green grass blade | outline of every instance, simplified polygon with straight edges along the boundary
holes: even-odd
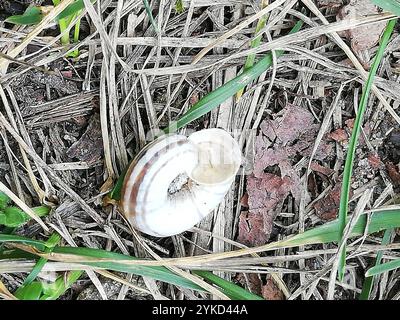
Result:
[[[339,220],[340,226],[339,230],[340,234],[340,241],[341,241],[346,224],[346,219],[347,215],[352,172],[356,147],[361,128],[363,118],[366,108],[370,91],[373,83],[373,81],[379,65],[384,54],[384,51],[393,31],[396,21],[396,20],[389,21],[385,30],[382,36],[380,44],[369,73],[367,81],[360,100],[359,109],[357,114],[349,143],[348,148],[343,175],[343,180],[341,192],[339,212]],[[344,246],[339,256],[338,277],[341,282],[344,276],[345,266],[346,250]]]
[[[8,207],[11,202],[11,200],[5,193],[1,192],[0,193],[0,211],[1,211]]]
[[[272,66],[272,54],[270,53],[253,66],[225,84],[205,96],[189,109],[178,121],[173,123],[163,131],[166,133],[171,133],[197,119],[209,112],[226,100],[234,95],[239,91],[269,68]],[[292,33],[298,32],[302,26],[302,22],[298,21],[289,33]],[[276,50],[276,56],[278,57],[285,53],[281,50]]]
[[[180,286],[194,289],[200,291],[204,291],[204,289],[184,278],[175,274],[164,267],[155,267],[131,265],[116,262],[95,262],[81,263],[83,264],[115,271],[131,273],[139,275],[151,277],[151,278]],[[118,260],[134,260],[138,258],[98,249],[86,248],[64,247],[58,247],[53,250],[54,253],[66,253],[95,258],[111,259]],[[240,292],[244,298],[246,290],[234,284],[230,283],[230,290],[226,293],[229,295],[236,290],[239,294]],[[212,280],[220,280],[220,282],[215,284],[219,286],[224,280],[214,274]],[[247,292],[251,295],[251,293]]]
[[[66,45],[68,45],[70,42],[69,32],[63,32],[68,28],[71,18],[72,20],[72,16],[68,16],[64,18],[57,18],[60,31],[61,34],[64,33],[61,38],[61,44]],[[58,6],[61,2],[60,0],[52,0],[54,5],[54,6]],[[68,7],[63,11],[63,12],[68,9]]]
[[[204,271],[194,271],[193,273],[198,275],[216,285],[220,287],[224,293],[232,299],[237,300],[264,300],[263,298],[246,290],[241,287],[234,284],[213,274],[212,272]]]
[[[115,260],[111,262],[86,262],[82,264],[105,269],[148,276],[159,280],[180,286],[200,290],[202,289],[190,281],[173,273],[166,268],[124,264],[124,263],[117,260],[134,260],[138,258],[117,253],[109,252],[104,250],[88,248],[62,247],[55,247],[52,252],[56,253],[73,254],[87,257],[109,259]],[[287,247],[294,247],[312,244],[319,244],[333,242],[337,242],[340,238],[339,220],[336,220],[306,231],[305,232],[286,239],[263,246],[266,250]],[[375,212],[370,216],[367,233],[370,234],[384,230],[400,227],[400,210],[385,210]],[[229,286],[220,278],[207,272],[195,271],[195,273],[199,275],[218,286],[225,291],[227,295],[234,299],[243,298],[256,299],[256,297],[243,292],[241,287],[231,284]],[[0,242],[15,242],[27,244],[32,246],[39,250],[43,251],[47,246],[44,242],[12,235],[0,235]],[[359,217],[351,233],[351,237],[362,236],[367,225],[367,215],[364,214]],[[373,268],[367,272],[374,272]],[[7,253],[3,256],[7,257]]]
[[[31,209],[40,217],[42,217],[50,213],[51,209],[49,207],[43,206],[38,206],[40,207],[35,207]]]
[[[363,283],[362,292],[360,293],[359,300],[368,300],[372,287],[374,279],[374,276],[370,276],[365,278]],[[391,235],[393,231],[393,229],[387,229],[384,234],[381,244],[383,245],[387,245],[390,241]],[[375,263],[376,266],[380,264],[382,259],[383,253],[383,251],[378,251]]]
[[[14,294],[18,299],[23,300],[39,300],[41,295],[42,295],[42,291],[43,287],[42,288],[42,283],[38,281],[36,281],[24,287],[20,290],[18,291]]]
[[[65,32],[70,26],[72,22],[76,17],[81,12],[84,7],[83,1],[77,1],[66,8],[57,18],[60,30],[60,33],[64,33],[61,38],[61,42],[64,46],[70,44],[70,37],[69,32]],[[74,43],[78,42],[79,38],[80,28],[80,18],[74,26],[74,34],[73,41]],[[74,50],[66,55],[66,57],[70,57],[75,58],[79,55],[79,50]],[[60,4],[60,0],[53,0],[54,7]]]
[[[53,251],[55,253],[73,254],[86,257],[112,259],[115,261],[111,262],[93,262],[83,264],[95,267],[147,276],[183,287],[191,288],[201,290],[199,287],[186,279],[174,274],[164,267],[155,267],[123,264],[123,262],[119,263],[118,260],[138,259],[137,258],[124,255],[103,250],[87,248],[55,247]],[[339,226],[339,221],[336,220],[306,231],[305,232],[277,242],[271,243],[264,247],[266,251],[269,249],[295,247],[312,244],[319,244],[332,242],[336,242],[340,239]],[[400,227],[400,210],[385,210],[375,212],[371,215],[368,227],[367,233],[370,234],[384,230]],[[0,235],[0,242],[20,242],[31,245],[39,250],[43,250],[46,246],[44,242],[25,238],[17,236],[4,235]],[[367,215],[364,214],[359,217],[351,233],[351,237],[362,236],[367,225]],[[222,282],[217,281],[216,285],[221,285]],[[208,278],[210,282],[216,278]],[[227,289],[222,285],[221,289]],[[370,269],[368,272],[374,271]]]
[[[124,169],[121,173],[115,185],[112,190],[109,194],[109,198],[114,200],[119,201],[121,198],[121,192],[124,180],[127,170],[128,169]]]
[[[44,251],[46,247],[46,243],[42,241],[31,239],[25,237],[9,234],[0,234],[0,243],[5,243],[9,242],[12,243],[21,243],[23,244],[32,246],[41,251]]]
[[[80,30],[81,21],[79,18],[74,27],[74,32],[73,43],[77,43],[79,42],[79,38]],[[76,58],[80,55],[79,49],[77,49],[67,54],[67,57]],[[75,15],[74,18],[71,20],[75,19]]]
[[[82,263],[82,264],[95,267],[121,272],[131,273],[143,276],[151,277],[151,278],[180,286],[192,289],[203,291],[203,289],[189,280],[186,279],[170,271],[164,267],[157,267],[130,265],[125,265],[116,261],[119,260],[133,260],[137,259],[136,257],[110,252],[105,250],[79,247],[61,247],[57,246],[53,248],[53,252],[56,253],[73,254],[86,257],[112,259],[116,262],[104,262]],[[14,235],[8,235],[0,234],[0,243],[21,243],[32,246],[37,249],[44,252],[49,245],[44,242]]]
[[[66,277],[62,276],[58,277],[56,281],[55,282],[50,284],[46,283],[43,283],[42,286],[43,286],[42,295],[39,300],[54,300],[58,299],[61,295],[65,293],[66,290],[70,288],[72,284],[76,282],[81,276],[83,273],[83,271],[72,271],[68,272]]]
[[[79,19],[75,25],[74,30],[74,35],[73,39],[74,43],[77,43],[79,40],[80,29],[81,19]]]
[[[19,249],[6,249],[2,248],[1,250],[0,248],[0,260],[5,260],[9,259],[10,260],[21,259],[38,260],[38,256],[21,250]]]
[[[394,14],[398,16],[400,16],[400,3],[396,0],[371,0],[374,4],[381,8]]]
[[[191,281],[184,278],[172,272],[164,267],[160,267],[131,265],[120,263],[118,263],[118,260],[135,260],[138,258],[122,254],[110,252],[105,250],[79,247],[57,247],[52,251],[56,253],[73,254],[86,257],[108,259],[113,259],[113,262],[86,262],[81,264],[121,272],[131,273],[152,278],[179,286],[203,291],[203,289]]]
[[[340,240],[340,221],[337,219],[321,226],[308,230],[303,233],[298,234],[294,236],[275,243],[270,243],[271,247],[291,247],[315,244],[321,244],[325,243],[336,242]],[[400,226],[400,210],[388,210],[386,211],[378,211],[373,213],[370,218],[367,233],[371,234],[388,229],[395,228]],[[367,215],[363,214],[358,219],[349,237],[363,236],[367,223]],[[350,218],[348,216],[346,222],[348,222]]]
[[[268,14],[259,19],[256,26],[255,33],[256,34],[258,33],[265,27],[268,16]],[[244,71],[249,69],[250,68],[254,65],[256,55],[254,54],[250,54],[246,59],[245,65],[243,69]],[[259,46],[261,42],[262,36],[262,34],[251,41],[251,45],[250,43],[251,48],[255,48]],[[236,94],[236,100],[239,100],[243,94],[245,88],[241,88]],[[268,1],[264,0],[262,0],[261,3],[261,9],[263,9],[268,5]]]
[[[17,15],[11,16],[6,19],[5,18],[5,22],[11,23],[17,25],[27,25],[36,24],[40,22],[42,20],[43,16],[42,11],[37,7],[31,7],[26,10],[23,15]]]
[[[159,32],[159,29],[155,20],[152,14],[152,11],[149,3],[148,0],[142,0],[145,8],[145,10],[149,18],[150,22],[158,35]]]
[[[59,14],[57,18],[58,20],[68,18],[76,14],[81,10],[85,8],[85,6],[83,0],[78,0],[68,6]],[[98,0],[91,0],[91,3],[93,4]]]
[[[111,252],[105,250],[88,248],[72,247],[54,247],[52,252],[56,253],[71,254],[86,257],[106,259],[113,259],[113,262],[86,262],[81,264],[99,268],[121,272],[131,273],[152,278],[179,286],[200,291],[204,291],[204,289],[189,280],[174,273],[164,267],[152,266],[128,265],[129,264],[118,263],[118,260],[134,260],[138,258]],[[20,242],[33,245],[37,249],[42,250],[44,245],[49,245],[39,241],[32,243],[32,240],[16,236],[13,236],[5,238],[0,236],[0,242]],[[232,293],[233,294],[232,298],[246,298],[246,290],[234,284],[230,284],[230,287],[222,287],[222,289],[230,289],[226,292],[229,297]],[[224,284],[223,279],[220,278],[214,275],[210,281],[220,280],[216,285]],[[10,258],[10,254],[5,256]],[[253,297],[251,293],[248,297]]]
[[[366,276],[374,276],[400,268],[400,259],[398,259],[386,263],[380,264],[371,268],[366,272]]]
[[[285,247],[293,247],[312,244],[320,244],[332,242],[336,242],[340,239],[339,226],[339,219],[335,220],[280,241],[268,244],[267,246],[272,248]],[[371,234],[385,230],[400,227],[400,210],[384,210],[382,211],[377,211],[371,214],[369,223],[367,233]],[[133,260],[138,258],[98,249],[87,248],[61,247],[56,246],[53,251],[56,253],[68,253],[85,256],[119,260],[129,259]],[[0,234],[0,243],[23,243],[31,246],[43,252],[47,246],[45,242],[14,235],[8,235]],[[363,235],[367,224],[367,214],[362,214],[357,221],[351,233],[350,237],[354,237]],[[347,220],[351,219],[347,216]]]
[[[21,288],[29,284],[35,280],[37,276],[43,268],[47,261],[47,259],[43,258],[39,258],[39,259],[34,267],[28,276],[25,280]],[[47,248],[43,252],[50,253],[55,246],[61,241],[61,237],[57,234],[53,233],[50,237],[46,242],[46,244]]]

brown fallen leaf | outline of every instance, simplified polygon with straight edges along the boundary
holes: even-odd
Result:
[[[368,160],[369,165],[375,170],[380,169],[383,167],[383,164],[380,158],[377,154],[373,153],[370,153],[367,158]]]
[[[362,52],[374,47],[379,41],[381,35],[386,26],[386,22],[381,22],[377,23],[374,23],[373,27],[369,26],[363,26],[351,29],[341,32],[341,35],[349,39],[352,50],[359,56],[364,63],[369,62],[362,59]],[[349,4],[343,7],[338,13],[337,20],[341,20],[349,18],[352,18],[375,14],[379,13],[378,8],[369,0],[350,0]]]
[[[299,174],[301,168],[306,167],[306,162],[301,166],[295,167],[299,160],[299,156],[307,157],[311,154],[314,142],[319,130],[319,124],[313,124],[314,118],[310,111],[304,108],[289,104],[273,119],[265,120],[260,124],[261,134],[256,137],[253,176],[249,177],[247,181],[248,202],[249,208],[240,215],[239,224],[238,241],[250,246],[261,245],[268,241],[272,231],[273,222],[277,213],[277,208],[281,206],[290,193],[298,206],[303,190]],[[322,140],[314,157],[317,160],[323,160],[333,154],[333,144]]]
[[[343,144],[347,144],[352,132],[354,126],[355,118],[350,118],[345,121],[345,127],[336,129],[330,133],[326,134],[326,138],[337,142]],[[363,128],[363,133],[368,137],[371,131],[370,128],[370,124],[366,123]],[[358,143],[362,146],[366,144],[365,139],[363,134],[361,135],[360,135]]]
[[[189,104],[192,105],[196,104],[199,100],[199,96],[197,92],[196,92],[192,94],[189,99]]]
[[[88,126],[85,132],[78,141],[77,141],[68,149],[66,153],[69,158],[76,158],[89,164],[91,164],[101,159],[103,152],[103,142],[102,138],[100,120],[99,115],[95,114],[90,121]]]
[[[355,127],[354,126],[355,118],[353,118],[346,120],[345,123],[347,127],[351,130]]]
[[[335,141],[340,142],[347,142],[349,137],[347,133],[344,129],[340,128],[339,128],[328,134],[327,137]]]
[[[285,298],[283,293],[277,286],[271,278],[268,278],[265,285],[263,285],[261,289],[262,295],[266,300],[284,300]]]
[[[319,125],[313,125],[314,117],[308,110],[294,105],[288,104],[286,108],[280,114],[280,116],[273,120],[265,120],[260,126],[261,130],[265,137],[261,136],[256,136],[255,146],[254,175],[259,178],[267,167],[279,166],[281,177],[289,177],[291,180],[291,192],[294,197],[299,200],[301,193],[300,178],[293,166],[297,162],[296,158],[298,155],[305,156],[310,156],[314,145],[313,145],[319,129]],[[313,158],[317,160],[323,160],[333,155],[333,146],[326,141],[322,141],[319,146]]]
[[[344,65],[343,66],[352,68],[354,65],[352,61],[348,58],[345,59],[338,62],[340,65]]]
[[[280,144],[285,145],[290,142],[292,142],[300,136],[304,129],[312,125],[314,121],[313,115],[306,109],[290,104],[288,104],[278,115],[280,116],[273,120],[264,120],[260,127],[265,136],[266,136],[271,140],[277,139]]]
[[[389,176],[392,181],[392,182],[395,187],[399,187],[400,185],[400,174],[398,166],[395,165],[390,161],[386,163],[386,167]]]
[[[242,211],[239,217],[238,234],[237,241],[248,246],[259,245],[265,244],[268,240],[268,236],[267,232],[264,228],[264,219],[263,215],[257,212],[255,213],[244,211]]]
[[[237,281],[244,287],[248,287],[252,293],[259,295],[261,295],[261,287],[262,285],[260,277],[258,274],[252,273],[246,274],[246,276],[242,273],[241,273],[236,276],[236,281]]]
[[[61,74],[66,78],[72,78],[73,74],[71,70],[64,70],[66,71],[61,71]]]
[[[321,173],[322,174],[326,176],[328,176],[332,175],[335,171],[333,169],[325,167],[314,161],[311,164],[310,168],[315,172]]]
[[[324,197],[316,201],[313,205],[316,214],[319,218],[323,220],[328,221],[332,220],[336,218],[338,213],[340,202],[340,197],[342,184],[341,182],[337,182],[333,189],[328,192]],[[350,192],[350,196],[353,194]]]
[[[277,213],[276,210],[277,205],[283,203],[290,192],[292,183],[289,177],[282,178],[276,175],[267,173],[263,173],[262,177],[258,178],[253,176],[249,176],[247,183],[249,211],[247,212],[242,212],[239,218],[239,229],[237,241],[245,245],[254,246],[265,244],[268,240],[272,231],[273,223]]]
[[[240,200],[240,205],[243,207],[247,208],[249,207],[248,202],[248,195],[249,194],[245,193]]]
[[[307,189],[313,199],[314,198],[316,197],[318,193],[318,189],[316,180],[315,175],[312,171],[311,173],[308,177]]]
[[[341,187],[340,185],[336,185],[325,197],[316,201],[313,206],[314,206],[315,212],[316,214],[320,219],[328,221],[336,218],[340,202],[340,193]]]

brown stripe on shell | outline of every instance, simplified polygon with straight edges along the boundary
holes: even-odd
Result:
[[[157,175],[167,164],[170,161],[177,156],[176,154],[172,156],[164,163],[155,173],[154,171],[153,177]],[[146,211],[144,207],[143,209],[143,221],[149,230],[152,230],[153,233],[157,234],[152,228],[150,228],[148,223],[146,221]],[[149,194],[150,193],[149,190],[150,187],[148,187],[144,192],[144,200],[142,201],[146,202]],[[189,152],[188,151],[184,151],[184,152],[179,153],[179,157],[180,156]],[[193,193],[191,192],[190,192],[191,194]],[[160,236],[162,235],[160,235],[158,234]]]
[[[167,145],[155,153],[143,167],[143,168],[139,174],[136,178],[129,195],[129,208],[136,208],[136,200],[138,192],[140,185],[143,181],[148,169],[156,162],[160,155],[164,153],[166,149],[173,147],[182,145],[189,142],[186,140],[181,140]],[[127,171],[125,180],[123,186],[123,195],[121,200],[124,201],[127,183],[134,168],[138,162],[143,156],[145,152],[149,150],[151,146],[160,141],[161,140],[156,140],[141,151],[138,155],[132,162]],[[131,216],[136,214],[135,210],[129,210],[129,212],[126,212],[123,210],[124,215],[129,219],[128,215]],[[145,194],[146,197],[147,190]]]

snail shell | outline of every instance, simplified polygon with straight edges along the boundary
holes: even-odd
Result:
[[[230,188],[241,163],[241,153],[238,143],[225,131],[221,129],[206,129],[194,133],[187,137],[183,135],[176,134],[164,136],[154,141],[145,147],[130,164],[122,188],[121,206],[123,213],[134,228],[150,235],[162,237],[178,234],[191,228],[218,206]],[[171,185],[177,177],[183,175],[188,176],[188,182],[178,191],[172,194],[169,191]]]

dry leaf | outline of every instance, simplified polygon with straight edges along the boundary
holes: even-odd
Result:
[[[400,177],[399,168],[391,162],[387,162],[386,164],[386,168],[389,176],[392,181],[393,185],[396,187],[400,186]]]
[[[342,35],[349,39],[351,44],[351,47],[355,53],[365,50],[367,50],[373,47],[378,44],[381,35],[386,26],[386,22],[380,22],[373,25],[363,26],[348,30],[344,31]],[[375,14],[379,13],[378,8],[369,0],[350,0],[350,3],[342,8],[339,12],[337,18],[339,20],[358,17]]]
[[[355,118],[353,118],[346,120],[345,123],[347,127],[351,130],[352,130],[354,126]]]
[[[307,110],[303,108],[290,104],[288,104],[281,114],[282,116],[277,118],[274,120],[265,120],[260,126],[263,133],[271,140],[275,140],[275,137],[281,145],[285,145],[289,142],[292,142],[300,136],[304,129],[312,125],[314,121],[313,115]]]
[[[344,129],[340,128],[339,128],[328,134],[327,137],[335,141],[340,142],[347,142],[348,140],[348,135],[346,131]]]
[[[341,187],[342,183],[337,183],[332,190],[330,190],[326,196],[316,201],[313,206],[315,210],[316,215],[321,219],[327,221],[335,219],[338,213],[339,206],[340,202]]]
[[[320,173],[326,176],[329,176],[333,174],[334,172],[334,170],[330,168],[325,167],[321,165],[314,161],[313,160],[310,167],[312,171]]]
[[[260,126],[262,131],[266,137],[258,136],[255,143],[256,155],[255,153],[254,174],[256,177],[260,177],[266,168],[274,166],[279,166],[281,177],[289,177],[292,182],[291,189],[292,195],[299,200],[301,194],[300,179],[293,166],[297,162],[295,158],[299,155],[304,156],[309,156],[312,151],[314,142],[320,126],[313,124],[314,119],[311,113],[307,110],[303,108],[289,104],[281,114],[282,115],[274,120],[264,121]],[[322,160],[333,155],[333,146],[325,141],[322,141],[319,146],[314,157],[317,160]]]
[[[272,231],[273,222],[277,213],[275,210],[278,204],[282,204],[290,192],[292,181],[287,177],[281,178],[275,175],[267,173],[264,173],[261,178],[253,177],[249,177],[247,183],[249,212],[242,212],[239,219],[239,231],[237,241],[249,246],[255,246],[265,244],[268,240]]]
[[[248,195],[249,194],[245,193],[240,200],[240,202],[241,206],[247,208],[249,207],[248,202]]]
[[[5,286],[1,280],[0,281],[0,297],[2,297],[4,299],[13,300],[17,300],[17,299]]]
[[[261,280],[258,274],[252,273],[246,274],[246,276],[242,273],[241,273],[237,275],[236,280],[244,287],[248,287],[252,293],[259,295],[261,295],[261,284],[262,286]]]
[[[300,180],[299,172],[305,165],[295,168],[300,156],[306,157],[311,154],[314,142],[319,130],[319,124],[313,124],[315,118],[307,109],[289,104],[272,120],[264,120],[260,126],[262,134],[256,137],[253,176],[249,177],[247,181],[248,203],[249,209],[242,213],[239,220],[239,228],[238,241],[249,246],[261,245],[267,242],[271,234],[277,208],[281,206],[290,193],[298,205],[301,198],[303,187]],[[317,161],[324,159],[333,154],[333,144],[322,141],[314,157]]]
[[[85,161],[89,164],[93,163],[101,159],[103,152],[103,143],[101,131],[100,119],[98,115],[94,115],[89,124],[85,132],[78,141],[73,144],[67,151],[67,156],[71,158],[77,158],[81,161]]]
[[[271,278],[268,278],[266,284],[262,286],[261,292],[262,290],[262,296],[267,300],[284,300],[285,298],[283,293],[277,286]]]
[[[237,241],[243,244],[250,246],[256,246],[265,244],[268,240],[269,236],[264,228],[264,218],[262,214],[258,213],[245,212],[241,212],[240,217],[239,215],[238,236]]]
[[[374,169],[379,169],[383,167],[383,164],[380,158],[377,154],[373,153],[374,154],[369,154],[367,158],[368,160],[369,165]]]
[[[347,144],[352,132],[354,125],[355,120],[354,118],[350,118],[345,121],[345,125],[347,125],[343,128],[339,128],[335,130],[330,133],[326,134],[326,138],[330,139],[342,144]],[[363,128],[363,131],[367,137],[370,133],[371,132],[369,123],[366,123]],[[366,144],[365,139],[363,134],[361,134],[357,143],[361,146],[365,145]]]

